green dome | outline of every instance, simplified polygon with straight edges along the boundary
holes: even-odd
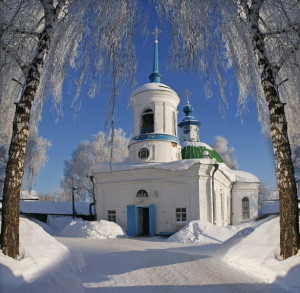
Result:
[[[223,163],[223,161],[222,159],[216,151],[208,147],[204,146],[186,145],[188,146],[183,147],[181,152],[182,154],[182,159],[192,159],[203,158],[203,154],[206,150],[208,153],[210,158],[214,158],[218,163]]]

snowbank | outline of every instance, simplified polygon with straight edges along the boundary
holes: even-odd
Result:
[[[56,216],[58,215],[52,216],[51,215],[47,217],[47,226],[51,228],[54,233],[53,235],[57,236],[64,228],[65,227],[70,224],[70,222],[74,220],[74,218],[70,216]],[[52,234],[51,232],[50,234]]]
[[[86,238],[87,239],[108,239],[125,237],[127,235],[120,226],[113,222],[106,221],[104,220],[88,222],[80,219],[76,219],[71,221],[70,223],[65,226],[59,234],[59,236],[64,237]]]
[[[269,282],[275,282],[287,289],[288,292],[300,292],[300,254],[283,261],[279,257],[279,218],[273,218],[257,222],[253,222],[235,226],[219,227],[208,223],[197,221],[192,221],[166,241],[201,244],[220,243],[219,251],[225,253],[224,260],[231,265],[250,274],[251,273]],[[69,251],[66,247],[44,231],[41,226],[27,219],[21,218],[20,225],[21,256],[18,261],[5,256],[0,251],[0,292],[11,293],[41,293],[63,292],[68,293],[82,293],[84,290],[79,280],[74,274],[80,270],[86,265],[82,254],[77,250]],[[61,236],[95,239],[103,239],[121,237],[125,235],[120,226],[104,220],[91,222],[65,217],[53,217],[47,225],[39,223],[44,227],[57,233]]]
[[[179,231],[166,240],[170,242],[185,243],[221,243],[230,238],[241,230],[251,226],[251,224],[246,224],[231,226],[222,227],[210,224],[210,223],[198,221],[191,221]]]
[[[50,293],[56,292],[73,293],[85,292],[80,281],[72,272],[81,268],[85,265],[83,258],[79,255],[70,254],[69,250],[66,247],[44,231],[39,225],[25,218],[20,218],[20,260],[15,260],[4,255],[0,251],[0,292],[13,293],[26,292],[37,293],[39,292]]]
[[[300,273],[300,255],[299,253],[295,256],[282,261],[279,256],[279,218],[277,217],[266,222],[257,228],[252,233],[230,248],[223,259],[230,264],[244,271],[250,272],[261,278],[270,282],[274,282],[275,281],[284,287],[288,286],[287,288],[289,292],[300,292],[300,283],[299,279]]]

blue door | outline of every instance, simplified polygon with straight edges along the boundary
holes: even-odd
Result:
[[[152,204],[147,207],[144,206],[142,207],[134,205],[127,205],[127,232],[128,236],[147,235],[154,237],[155,235],[155,205]]]
[[[128,236],[135,236],[137,235],[136,218],[136,206],[134,205],[127,205],[127,232]]]
[[[149,235],[153,237],[155,236],[155,205],[151,204],[150,206],[149,204]]]

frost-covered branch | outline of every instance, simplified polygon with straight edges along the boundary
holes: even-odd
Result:
[[[285,55],[281,57],[279,61],[275,64],[274,69],[275,67],[278,72],[284,65],[284,64],[298,52],[299,52],[300,46],[300,40],[298,43],[294,45],[290,48],[286,50]]]
[[[240,9],[239,14],[241,18],[246,18],[244,19],[249,20],[250,9],[248,5],[248,1],[246,0],[237,0],[237,4]]]
[[[28,142],[26,149],[26,156],[24,165],[26,178],[27,179],[28,189],[31,190],[33,185],[33,183],[39,173],[41,169],[46,163],[48,158],[46,154],[48,148],[51,147],[51,142],[43,137],[38,136],[36,127],[33,127],[29,135]]]
[[[25,75],[26,73],[25,71],[27,67],[18,55],[7,45],[0,40],[0,47],[5,53],[9,55],[11,59],[15,61],[15,62],[21,70],[22,70]]]
[[[44,99],[51,94],[53,98],[55,107],[59,108],[62,102],[62,88],[69,66],[73,67],[75,74],[79,77],[76,83],[77,92],[73,100],[75,104],[81,93],[81,84],[90,84],[90,95],[95,95],[100,86],[103,90],[111,78],[115,78],[110,94],[117,92],[121,85],[132,84],[135,70],[135,57],[133,47],[133,30],[135,22],[135,1],[131,0],[102,1],[92,0],[83,1],[79,0],[16,0],[12,1],[4,0],[5,5],[0,5],[0,18],[7,28],[13,28],[19,31],[32,31],[40,33],[36,42],[32,42],[32,36],[8,29],[0,33],[0,42],[8,46],[10,50],[0,47],[0,110],[6,114],[0,117],[0,124],[9,126],[4,128],[8,135],[12,137],[8,153],[8,159],[4,189],[5,198],[3,202],[4,220],[2,224],[1,244],[3,249],[3,253],[15,258],[18,256],[18,242],[19,196],[24,170],[25,151],[30,131],[29,120],[32,127],[40,121]],[[19,60],[29,66],[22,77],[17,65],[22,65]],[[18,87],[13,80],[18,80],[24,84],[23,88]],[[116,63],[117,72],[111,65],[112,55]],[[112,94],[113,100],[117,95]],[[11,107],[15,102],[16,108]],[[9,127],[13,123],[13,128]]]
[[[39,32],[23,30],[19,29],[13,29],[9,27],[7,28],[5,28],[5,25],[4,27],[0,29],[1,32],[8,32],[8,31],[13,34],[27,35],[28,36],[34,37],[38,39],[40,37],[40,33]]]

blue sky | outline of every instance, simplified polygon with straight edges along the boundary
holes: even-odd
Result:
[[[159,23],[154,16],[149,22],[149,30],[153,30],[156,25],[163,31],[159,36],[159,69],[162,76],[162,83],[166,84],[175,90],[180,97],[181,101],[178,108],[178,123],[184,116],[182,109],[185,103],[185,96],[181,94],[188,88],[191,93],[190,100],[194,110],[193,115],[201,121],[200,140],[210,145],[216,135],[224,136],[235,149],[235,155],[239,164],[239,169],[253,173],[266,183],[275,188],[276,184],[273,158],[271,146],[261,132],[261,127],[258,121],[255,101],[249,101],[248,107],[249,111],[242,116],[243,121],[236,115],[237,109],[237,89],[233,87],[233,94],[228,98],[229,104],[225,119],[218,109],[219,97],[217,89],[213,87],[214,95],[210,100],[204,97],[204,85],[199,75],[192,73],[167,72],[167,60],[170,43],[168,27]],[[52,106],[50,100],[45,103],[39,134],[52,142],[52,146],[47,153],[49,158],[47,163],[40,173],[33,188],[40,193],[46,193],[60,190],[60,179],[63,175],[63,161],[71,158],[71,154],[79,143],[84,140],[92,140],[92,135],[104,130],[106,100],[104,92],[93,99],[87,97],[83,98],[81,109],[74,121],[73,111],[71,105],[72,95],[66,87],[63,91],[64,101],[63,107],[64,115],[60,117],[56,123],[57,114],[51,110]],[[153,36],[147,37],[136,35],[136,49],[138,65],[136,78],[137,82],[137,87],[149,81],[148,76],[152,72],[153,49]],[[116,116],[116,126],[124,129],[128,137],[132,132],[132,119],[131,110],[127,106],[129,97],[127,93],[122,92],[118,100]]]

